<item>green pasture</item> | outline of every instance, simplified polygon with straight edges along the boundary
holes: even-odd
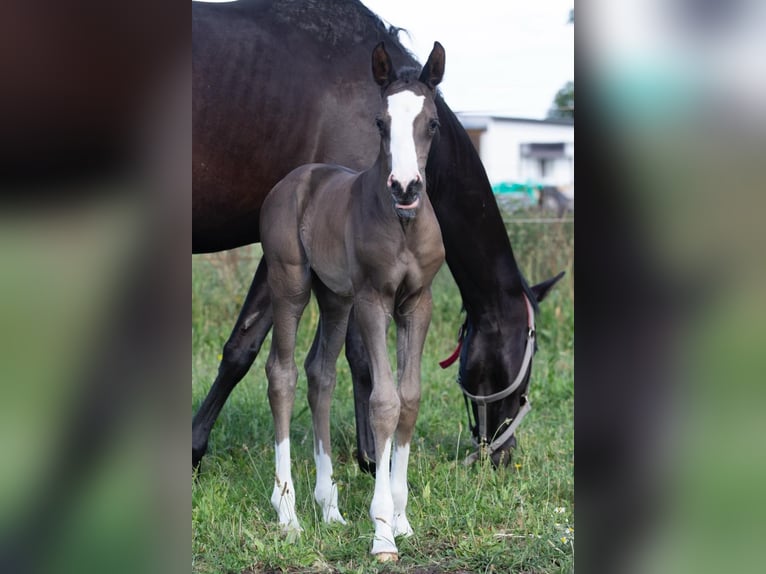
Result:
[[[192,490],[192,566],[194,573],[289,572],[522,572],[526,573],[569,572],[574,570],[573,423],[574,389],[573,356],[573,221],[537,220],[541,215],[534,210],[506,215],[506,225],[518,263],[532,284],[566,269],[567,274],[542,304],[537,321],[539,351],[535,358],[529,395],[533,408],[516,434],[519,444],[509,468],[496,470],[486,463],[464,468],[462,460],[472,447],[461,393],[455,382],[457,365],[442,371],[437,362],[452,353],[462,319],[460,295],[445,265],[433,284],[433,316],[423,359],[422,404],[411,454],[408,516],[416,535],[398,542],[401,560],[395,565],[379,565],[369,554],[373,530],[368,514],[375,479],[359,471],[355,458],[355,429],[352,387],[348,366],[341,354],[332,411],[333,460],[341,510],[349,525],[325,525],[313,498],[314,476],[310,412],[307,404],[305,376],[301,373],[292,426],[293,476],[297,492],[297,508],[304,531],[297,540],[281,536],[269,501],[274,473],[273,435],[264,370],[269,338],[250,372],[234,391],[212,433],[209,449]],[[222,348],[230,332],[260,256],[260,245],[229,252],[192,257],[192,404],[195,412],[215,377]],[[305,313],[299,333],[297,363],[301,365],[310,345],[318,317],[314,302]]]

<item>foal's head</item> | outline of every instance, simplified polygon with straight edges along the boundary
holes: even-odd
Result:
[[[382,140],[382,148],[387,156],[389,173],[386,181],[396,212],[400,218],[408,219],[416,216],[421,193],[425,191],[425,167],[432,140],[440,127],[434,102],[435,88],[443,78],[445,62],[445,51],[437,41],[419,76],[412,70],[405,70],[397,74],[392,65],[390,57],[381,41],[375,48],[372,55],[372,71],[375,81],[381,88],[382,104],[375,121]]]

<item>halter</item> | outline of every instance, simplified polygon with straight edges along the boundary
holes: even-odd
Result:
[[[467,466],[477,460],[482,452],[486,452],[489,457],[512,436],[525,416],[531,409],[531,403],[526,395],[522,396],[523,401],[517,414],[514,419],[507,419],[503,424],[511,423],[503,432],[487,445],[487,405],[505,399],[518,389],[527,376],[535,350],[535,337],[534,312],[531,304],[527,296],[523,294],[527,312],[527,336],[523,360],[517,375],[511,384],[503,390],[489,395],[475,395],[468,392],[458,377],[457,382],[463,392],[470,423],[472,417],[468,401],[472,401],[477,405],[478,417],[479,441],[472,437],[472,441],[478,450],[468,455],[464,461]],[[440,367],[445,368],[453,363],[459,354],[465,330],[465,324],[461,329],[458,347],[451,357],[441,362]]]

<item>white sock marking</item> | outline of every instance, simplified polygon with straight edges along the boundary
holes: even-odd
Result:
[[[315,452],[316,476],[316,484],[314,494],[316,502],[322,507],[323,519],[325,523],[338,522],[346,524],[338,509],[338,493],[337,486],[332,479],[333,469],[331,459],[324,451],[322,442],[318,440],[318,452]]]
[[[386,471],[389,467],[391,452],[391,439],[387,439],[377,465],[378,470],[376,477],[374,493],[370,509],[370,515],[375,528],[375,532],[371,554],[386,553],[399,553],[395,544],[393,531],[394,521],[394,506],[391,493],[390,476]]]
[[[286,439],[275,445],[275,483],[271,498],[272,505],[277,512],[280,524],[284,530],[293,531],[302,531],[295,510],[295,492],[291,474],[290,451],[290,439]]]
[[[408,498],[408,490],[407,479],[408,463],[410,448],[410,443],[402,445],[396,445],[393,452],[391,474],[391,488],[393,504],[394,518],[394,536],[411,536],[413,532],[406,515],[406,509]]]

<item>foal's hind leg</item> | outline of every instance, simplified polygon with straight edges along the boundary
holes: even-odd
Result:
[[[359,329],[357,321],[353,312],[349,315],[345,352],[352,376],[355,411],[357,442],[357,461],[361,470],[376,475],[376,454],[374,438],[369,418],[370,406],[370,397],[372,390],[372,381],[369,360]]]
[[[274,317],[274,324],[271,349],[266,368],[266,372],[269,383],[268,394],[274,421],[276,461],[275,483],[271,498],[271,502],[278,514],[280,524],[286,530],[301,531],[295,510],[295,492],[291,474],[289,429],[297,382],[297,369],[294,359],[297,326],[310,296],[310,276],[307,266],[302,264],[270,264],[269,279]]]
[[[397,330],[397,358],[399,385],[398,390],[400,401],[400,416],[395,435],[395,444],[392,455],[391,488],[394,507],[394,536],[409,536],[414,534],[406,515],[406,509],[408,498],[407,472],[411,440],[419,410],[421,393],[421,362],[425,339],[431,316],[432,302],[430,290],[425,290],[421,294],[414,308],[396,316]]]
[[[308,397],[313,416],[314,448],[317,475],[314,494],[316,502],[322,507],[323,520],[328,523],[333,522],[346,523],[339,512],[337,486],[332,479],[330,424],[330,409],[332,394],[336,384],[336,363],[344,340],[352,299],[338,296],[333,293],[316,278],[314,278],[314,289],[320,309],[320,319],[315,338],[305,363],[308,382]]]
[[[223,349],[223,356],[214,383],[193,419],[192,441],[193,445],[193,468],[196,468],[207,449],[210,432],[222,408],[233,389],[249,370],[260,349],[262,344],[272,325],[272,313],[268,289],[266,260],[262,259],[259,265],[238,318],[230,336]]]

